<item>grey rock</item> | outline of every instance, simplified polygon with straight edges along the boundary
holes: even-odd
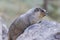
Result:
[[[8,39],[7,34],[8,36],[8,29],[2,17],[0,17],[0,40],[7,40]]]
[[[60,23],[59,23],[52,21],[44,20],[40,23],[37,23],[30,26],[25,30],[23,34],[22,34],[16,39],[19,40],[60,40]]]
[[[2,40],[2,27],[1,16],[0,19],[0,40]]]
[[[7,40],[8,38],[8,29],[6,25],[4,24],[2,24],[2,38],[3,40]]]

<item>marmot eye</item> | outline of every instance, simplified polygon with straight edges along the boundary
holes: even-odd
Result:
[[[44,10],[41,10],[41,12],[44,12]]]

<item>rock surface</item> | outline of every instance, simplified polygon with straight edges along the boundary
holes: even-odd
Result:
[[[7,37],[8,29],[3,19],[2,18],[1,16],[0,18],[0,40],[7,40]]]
[[[60,40],[60,24],[56,22],[52,21],[43,20],[41,23],[37,23],[28,27],[24,32],[24,33],[20,35],[17,39],[18,40]]]
[[[2,39],[4,40],[8,40],[8,29],[6,25],[4,24],[2,24]]]
[[[0,19],[0,40],[2,40],[2,27],[1,16]]]

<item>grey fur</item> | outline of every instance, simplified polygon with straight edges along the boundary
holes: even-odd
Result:
[[[41,12],[42,9],[38,8],[33,8],[31,9],[27,12],[16,19],[11,25],[9,29],[8,35],[9,33],[9,39],[7,40],[16,40],[17,37],[22,34],[27,27],[38,22],[38,21],[42,19],[42,16],[43,18],[46,14],[46,12],[43,12],[45,14],[43,16],[39,15],[42,14],[42,10]],[[43,11],[44,11],[45,10],[43,10]]]

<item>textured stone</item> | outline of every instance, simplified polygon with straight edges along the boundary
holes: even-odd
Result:
[[[18,40],[60,40],[60,34],[57,33],[60,33],[60,24],[56,22],[52,21],[44,20],[40,23],[37,23],[28,27],[24,32],[24,33],[20,35],[17,39]]]
[[[3,19],[2,18],[1,16],[0,18],[0,40],[7,40],[8,39],[7,35],[8,31],[8,29]]]

